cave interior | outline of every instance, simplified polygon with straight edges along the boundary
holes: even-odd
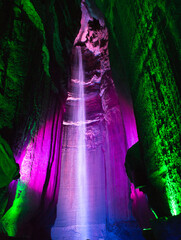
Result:
[[[66,0],[1,0],[0,5],[0,239],[69,240],[181,240],[181,125],[180,38],[180,4],[178,0],[141,0]]]

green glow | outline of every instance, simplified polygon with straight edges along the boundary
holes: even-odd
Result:
[[[178,12],[173,2],[167,6],[166,2],[161,0],[155,1],[150,0],[136,1],[125,0],[121,1],[117,0],[113,1],[109,0],[107,1],[95,0],[97,5],[105,15],[114,43],[111,44],[118,46],[119,56],[124,59],[127,65],[127,72],[130,72],[129,77],[135,112],[139,134],[139,138],[143,145],[145,162],[149,180],[158,191],[162,192],[164,196],[161,203],[165,208],[163,215],[177,215],[181,213],[181,181],[180,177],[181,167],[181,153],[180,138],[181,120],[180,116],[181,110],[181,100],[180,95],[176,81],[178,81],[175,68],[173,67],[175,59],[173,52],[179,52],[178,30],[175,13]],[[111,63],[113,67],[117,65],[118,56],[113,56]]]
[[[33,5],[30,1],[31,0],[21,0],[21,4],[23,5],[24,12],[25,11],[30,19],[34,24],[36,27],[36,28],[40,30],[44,36],[45,38],[45,33],[44,26],[40,17],[35,9]]]
[[[31,211],[24,205],[28,204],[25,202],[25,197],[27,190],[27,188],[25,184],[20,181],[19,180],[17,187],[17,189],[15,199],[12,206],[1,219],[1,223],[3,226],[7,234],[11,237],[15,237],[16,236],[18,223],[20,221],[20,217],[22,222],[23,220],[23,212],[26,211]]]
[[[158,218],[158,217],[155,211],[151,208],[151,210],[154,215],[157,220]]]
[[[49,69],[49,53],[48,49],[46,45],[45,31],[44,26],[41,19],[30,0],[21,0],[21,4],[23,5],[23,9],[27,14],[27,15],[31,21],[42,34],[43,38],[42,53],[44,68],[45,71],[48,76],[50,76]]]
[[[143,231],[152,230],[151,228],[144,228]]]
[[[174,175],[169,178],[169,174],[166,175],[166,183],[165,181],[166,187],[166,191],[168,199],[168,201],[170,209],[172,216],[175,216],[180,214],[181,212],[179,204],[180,200],[180,196],[178,187],[180,187],[181,185],[181,181],[180,179],[176,179],[180,182],[177,182],[173,181],[173,176],[177,178],[177,174],[175,173],[171,173]],[[173,170],[175,170],[174,168]]]
[[[42,50],[43,61],[42,61],[44,65],[44,69],[48,77],[49,76],[50,78],[49,67],[49,62],[50,58],[48,49],[46,45],[44,44],[43,43]]]

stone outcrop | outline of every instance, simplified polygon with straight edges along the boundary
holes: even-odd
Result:
[[[178,215],[181,211],[180,207],[181,191],[180,176],[181,172],[180,157],[180,122],[181,102],[180,98],[179,33],[179,12],[178,1],[131,1],[114,1],[86,0],[91,17],[86,35],[84,29],[78,35],[74,45],[81,45],[82,50],[87,82],[85,86],[86,96],[87,118],[90,122],[87,132],[87,146],[91,152],[106,138],[106,146],[99,151],[105,154],[105,159],[115,159],[115,166],[124,165],[124,161],[119,161],[125,157],[125,151],[137,141],[134,118],[129,90],[130,85],[137,125],[140,143],[143,150],[144,161],[149,183],[157,194],[160,209],[159,216]],[[74,40],[78,33],[80,18],[80,1],[38,0],[1,0],[0,5],[0,120],[0,133],[12,147],[15,157],[21,168],[21,177],[15,196],[16,182],[10,186],[12,194],[10,201],[9,211],[4,215],[3,221],[5,230],[10,236],[26,234],[30,236],[37,229],[40,234],[37,239],[41,238],[44,230],[40,231],[45,225],[49,229],[55,218],[51,211],[55,207],[58,197],[61,144],[62,125],[67,88],[71,78],[70,73],[70,56]],[[114,207],[113,189],[109,189],[109,220],[119,219],[120,208]],[[112,179],[118,179],[112,184],[120,187],[123,183],[120,176],[126,174],[119,171],[119,167],[112,168],[112,162],[108,162],[107,169],[112,169],[116,176],[110,175],[107,181],[111,184]],[[107,51],[107,31],[103,26],[103,14],[109,30],[109,53],[113,78],[118,92],[117,96],[112,80]],[[98,122],[105,125],[94,131]],[[95,8],[95,3],[102,10],[102,14]],[[65,121],[69,120],[70,115],[66,114]],[[45,216],[53,216],[47,222]],[[125,209],[125,216],[130,215]],[[121,205],[118,200],[116,206]],[[48,236],[47,231],[43,238]],[[109,153],[104,152],[109,148]],[[23,211],[30,208],[29,212]],[[13,204],[14,195],[16,199]],[[100,136],[100,132],[105,134]]]
[[[59,187],[62,126],[65,100],[67,96],[67,84],[70,73],[70,63],[68,63],[69,58],[74,39],[78,31],[80,22],[80,1],[71,2],[63,1],[45,1],[41,0],[35,1],[7,0],[0,3],[0,96],[0,134],[5,138],[12,148],[16,160],[20,165],[20,169],[21,177],[19,182],[13,182],[10,186],[10,197],[8,210],[1,220],[0,229],[10,236],[28,236],[34,239],[49,239],[50,227],[53,223],[55,218],[55,208],[57,200],[57,195]]]
[[[181,124],[180,119],[181,106],[180,89],[180,72],[179,61],[180,57],[179,44],[179,9],[177,1],[141,1],[109,1],[107,2],[96,0],[95,2],[105,15],[110,33],[110,42],[109,47],[111,64],[114,75],[115,83],[118,90],[120,82],[119,77],[121,75],[125,76],[120,66],[124,62],[124,66],[130,86],[134,106],[134,110],[140,143],[143,150],[144,159],[149,183],[154,190],[153,195],[158,198],[160,205],[157,209],[160,216],[178,215],[181,211],[180,205],[181,197],[181,160],[180,133]],[[91,7],[93,1],[88,1]]]
[[[94,239],[101,237],[101,231],[105,228],[105,224],[114,224],[121,221],[128,221],[132,219],[130,203],[130,187],[124,165],[126,152],[131,141],[136,141],[137,137],[136,128],[132,109],[127,109],[127,112],[121,112],[121,105],[125,107],[125,102],[120,99],[115,88],[110,67],[108,45],[108,32],[103,18],[99,19],[92,17],[95,14],[91,13],[84,2],[82,4],[82,12],[81,27],[74,43],[74,47],[72,51],[72,77],[69,83],[68,96],[66,103],[64,119],[61,167],[61,174],[59,200],[57,207],[57,218],[51,233],[53,237],[59,236],[62,238],[71,238],[70,234],[71,230],[76,232],[75,237],[80,234],[80,238],[82,238],[82,233],[79,226],[81,221],[78,214],[80,201],[79,190],[82,186],[77,186],[77,178],[78,161],[77,157],[79,149],[79,125],[85,124],[85,131],[86,166],[87,170],[86,175],[87,187],[84,195],[88,194],[86,213],[87,217],[86,222],[88,231],[92,234],[89,238]],[[79,105],[80,100],[79,91],[81,83],[79,77],[79,63],[77,55],[77,48],[81,49],[84,72],[84,82],[85,114],[85,123],[80,122],[78,119]],[[125,120],[130,118],[132,134],[126,134],[126,129],[129,124]]]
[[[80,8],[78,2],[70,4],[65,2],[53,1],[20,1],[1,1],[0,9],[1,11],[1,27],[0,25],[1,36],[0,45],[1,43],[0,64],[1,77],[0,92],[1,103],[0,108],[0,128],[3,134],[3,127],[13,129],[11,134],[15,141],[18,133],[20,139],[23,132],[25,134],[31,130],[36,131],[36,125],[34,123],[39,121],[43,114],[45,115],[52,95],[65,101],[66,93],[67,80],[70,73],[70,65],[68,62],[71,46],[78,30],[80,12]],[[8,132],[5,131],[4,136]],[[56,14],[60,12],[63,14]],[[13,136],[14,130],[16,132]]]

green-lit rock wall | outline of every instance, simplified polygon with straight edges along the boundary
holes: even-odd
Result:
[[[147,170],[148,182],[148,186],[147,193],[151,203],[159,216],[177,215],[181,213],[181,136],[181,110],[180,87],[180,72],[179,65],[180,55],[179,48],[180,44],[179,35],[179,1],[160,1],[144,0],[140,1],[124,0],[111,0],[107,1],[99,0],[94,0],[105,16],[109,30],[110,45],[109,43],[111,63],[115,82],[119,91],[121,91],[120,86],[121,77],[128,79],[130,86],[134,107],[139,137],[142,148],[145,166]],[[90,6],[92,1],[89,1]]]
[[[80,5],[80,0],[71,1],[61,0],[1,0],[0,3],[0,136],[6,140],[12,148],[14,156],[20,167],[20,172],[21,176],[19,181],[11,183],[9,191],[9,196],[3,188],[0,191],[0,239],[4,239],[1,234],[3,232],[10,236],[31,236],[30,239],[50,239],[50,228],[55,220],[56,214],[55,208],[58,200],[58,195],[60,175],[60,161],[62,130],[62,125],[65,101],[67,96],[67,85],[70,73],[70,54],[74,40],[80,27],[81,12]],[[8,166],[8,153],[6,145],[2,150],[1,161],[4,165]],[[3,187],[7,185],[1,173],[0,183]],[[9,174],[7,168],[5,174]]]
[[[28,134],[35,132],[38,127],[40,119],[45,119],[48,110],[55,99],[62,99],[62,103],[65,99],[66,95],[67,80],[69,75],[69,56],[74,40],[79,28],[81,15],[80,4],[80,0],[72,1],[20,0],[2,0],[0,3],[0,131],[3,136],[8,138],[8,142],[17,142],[17,137],[24,142]]]
[[[109,30],[109,47],[111,64],[115,83],[119,92],[125,92],[122,88],[129,81],[134,107],[140,142],[143,152],[145,166],[148,178],[148,194],[151,198],[151,202],[159,202],[154,206],[158,216],[178,215],[181,211],[181,151],[180,144],[181,120],[180,116],[181,110],[180,89],[181,89],[179,64],[180,56],[179,48],[180,44],[179,37],[179,1],[134,0],[94,0],[106,19]],[[52,105],[52,101],[56,102],[57,98],[64,100],[66,96],[66,88],[69,77],[69,69],[70,63],[69,55],[74,40],[79,28],[80,18],[80,0],[71,1],[61,0],[0,0],[0,133],[6,138],[8,133],[5,128],[14,129],[8,137],[9,143],[11,138],[15,144],[19,144],[18,138],[25,140],[28,134],[32,134],[47,114]],[[89,6],[93,2],[89,0]]]

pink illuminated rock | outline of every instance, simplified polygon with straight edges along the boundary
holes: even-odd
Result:
[[[68,232],[70,227],[79,228],[80,239],[84,239],[82,235],[80,226],[82,221],[82,229],[86,226],[90,235],[87,236],[91,239],[99,239],[94,234],[96,225],[99,235],[104,224],[109,223],[115,223],[121,221],[127,221],[132,219],[130,204],[130,187],[129,182],[124,165],[126,152],[129,146],[137,140],[137,135],[132,107],[127,110],[125,118],[121,112],[120,101],[113,82],[109,60],[108,45],[108,31],[102,19],[100,21],[90,16],[86,6],[82,2],[82,14],[81,27],[78,35],[75,41],[75,45],[72,51],[72,74],[69,89],[64,120],[63,141],[61,167],[61,175],[59,197],[57,209],[57,218],[54,226],[52,230],[52,236],[54,240],[58,234],[62,237],[66,237],[66,226]],[[85,130],[86,170],[86,179],[87,185],[84,196],[86,199],[86,217],[79,218],[79,214],[80,208],[84,208],[82,199],[79,194],[83,184],[77,185],[77,170],[79,167],[79,159],[76,157],[79,151],[78,142],[80,136],[79,129],[81,124],[85,125]],[[78,117],[80,96],[79,95],[79,90],[82,85],[78,77],[80,68],[78,62],[76,52],[77,45],[81,48],[84,73],[84,83],[85,119],[83,123]],[[125,127],[126,121],[126,117],[132,119],[130,121],[131,127]]]

